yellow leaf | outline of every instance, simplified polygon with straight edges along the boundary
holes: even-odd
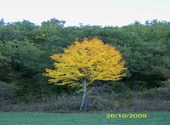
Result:
[[[54,70],[50,69],[46,69],[45,77],[46,76],[47,76],[51,79],[49,79],[49,83],[57,83],[60,85],[66,85],[74,87],[79,86],[81,86],[80,80],[84,78],[85,78],[91,83],[92,83],[96,80],[114,80],[114,81],[122,79],[122,77],[126,76],[127,75],[123,72],[126,70],[124,61],[122,61],[122,56],[121,54],[116,48],[103,43],[101,39],[96,38],[92,38],[94,39],[85,39],[81,42],[77,41],[72,45],[69,46],[65,49],[63,54],[55,54],[51,56],[51,59],[55,61],[54,64]]]

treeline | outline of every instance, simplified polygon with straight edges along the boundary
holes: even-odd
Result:
[[[46,68],[52,68],[52,62],[49,57],[55,53],[62,53],[64,48],[71,44],[76,40],[82,40],[86,38],[98,37],[108,44],[114,46],[119,50],[120,50],[126,63],[127,71],[127,77],[120,81],[114,83],[111,81],[106,82],[96,81],[95,85],[99,87],[106,85],[115,92],[125,91],[121,87],[131,90],[135,89],[146,90],[157,87],[166,86],[170,80],[170,22],[160,21],[155,20],[151,21],[146,21],[144,25],[137,21],[129,25],[120,27],[107,27],[84,25],[78,27],[72,26],[64,27],[65,21],[54,19],[42,22],[41,25],[37,25],[27,20],[9,23],[5,23],[3,19],[0,22],[0,101],[10,101],[11,103],[26,102],[34,102],[45,101],[49,97],[56,95],[56,97],[62,93],[70,93],[75,92],[76,88],[69,88],[65,86],[57,86],[48,84],[47,79],[43,74]]]

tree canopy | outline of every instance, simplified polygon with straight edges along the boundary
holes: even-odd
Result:
[[[72,81],[77,85],[77,79],[87,77],[90,82],[101,79],[102,86],[107,80],[103,71],[111,72],[113,70],[108,70],[111,65],[105,61],[100,62],[100,65],[96,66],[97,59],[101,57],[100,52],[104,48],[103,54],[108,55],[104,58],[109,58],[111,50],[119,54],[118,49],[123,57],[122,61],[121,56],[117,57],[123,66],[126,61],[126,76],[121,81],[130,89],[137,85],[144,89],[148,89],[163,86],[165,82],[168,82],[170,78],[170,60],[169,56],[170,50],[170,22],[154,20],[152,21],[148,21],[144,24],[136,22],[129,25],[120,27],[106,26],[107,27],[85,25],[64,27],[65,21],[56,19],[45,21],[40,25],[36,25],[28,20],[19,21],[10,23],[6,22],[2,19],[0,22],[0,82],[3,83],[4,91],[6,85],[13,86],[13,88],[18,88],[11,92],[13,92],[16,98],[21,101],[34,100],[42,98],[42,93],[47,96],[52,96],[56,91],[59,93],[69,91],[71,87],[66,89],[64,86],[57,86],[53,87],[54,84],[49,84],[46,76],[42,75],[46,68],[56,71],[53,65],[56,57],[60,62],[69,61],[70,65],[74,59],[80,60],[83,64],[78,64],[82,67],[85,66],[89,68],[87,71],[83,68],[75,70],[74,74],[70,74],[73,69],[70,72],[64,71],[72,77],[78,73],[79,73],[79,77],[75,77],[76,79],[69,79],[69,82]],[[95,37],[99,38],[101,40],[93,39],[93,42],[97,40],[96,44],[100,46],[97,50],[91,42],[88,47],[93,48],[89,51],[80,45],[87,42]],[[67,54],[72,52],[74,47],[77,48],[74,54],[68,58]],[[96,53],[92,55],[96,58],[88,59],[86,56],[92,53]],[[84,73],[90,71],[93,66],[93,75],[88,75]],[[73,58],[80,53],[85,55],[80,58]],[[61,76],[59,81],[53,80],[58,83],[62,84]],[[97,77],[96,75],[98,71],[102,72]],[[61,68],[59,63],[56,63],[57,67]],[[53,55],[54,60],[48,58]],[[54,54],[60,54],[60,58]],[[113,76],[119,79],[118,75]],[[112,49],[107,49],[110,45]],[[84,42],[78,42],[83,40]],[[75,44],[74,41],[78,41]],[[102,66],[106,64],[106,67]],[[84,44],[86,46],[89,44]],[[90,39],[83,39],[88,38]]]
[[[124,61],[122,61],[122,57],[120,52],[113,47],[103,43],[100,39],[96,38],[92,38],[94,39],[84,39],[83,42],[76,41],[73,45],[68,46],[66,50],[65,48],[63,54],[54,54],[54,55],[50,57],[55,61],[54,64],[55,69],[54,70],[48,69],[46,69],[46,76],[50,77],[49,83],[57,83],[60,85],[67,85],[67,84],[71,86],[79,86],[82,84],[78,84],[79,81],[85,79],[91,83],[96,80],[115,80],[113,81],[119,80],[124,76],[125,76],[124,70],[126,70]]]

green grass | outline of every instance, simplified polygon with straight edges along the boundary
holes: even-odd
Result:
[[[151,112],[145,113],[149,117],[145,118],[109,118],[111,119],[106,118],[106,113],[96,113],[98,114],[91,113],[93,114],[87,113],[42,113],[36,113],[18,112],[20,113],[14,112],[9,113],[5,112],[0,112],[0,125],[170,125],[170,112]]]

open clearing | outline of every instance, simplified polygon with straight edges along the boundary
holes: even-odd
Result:
[[[144,112],[141,114],[147,114],[148,117],[146,118],[106,118],[106,114],[108,113],[73,113],[39,113],[21,112],[0,112],[0,125],[170,125],[170,112]]]

